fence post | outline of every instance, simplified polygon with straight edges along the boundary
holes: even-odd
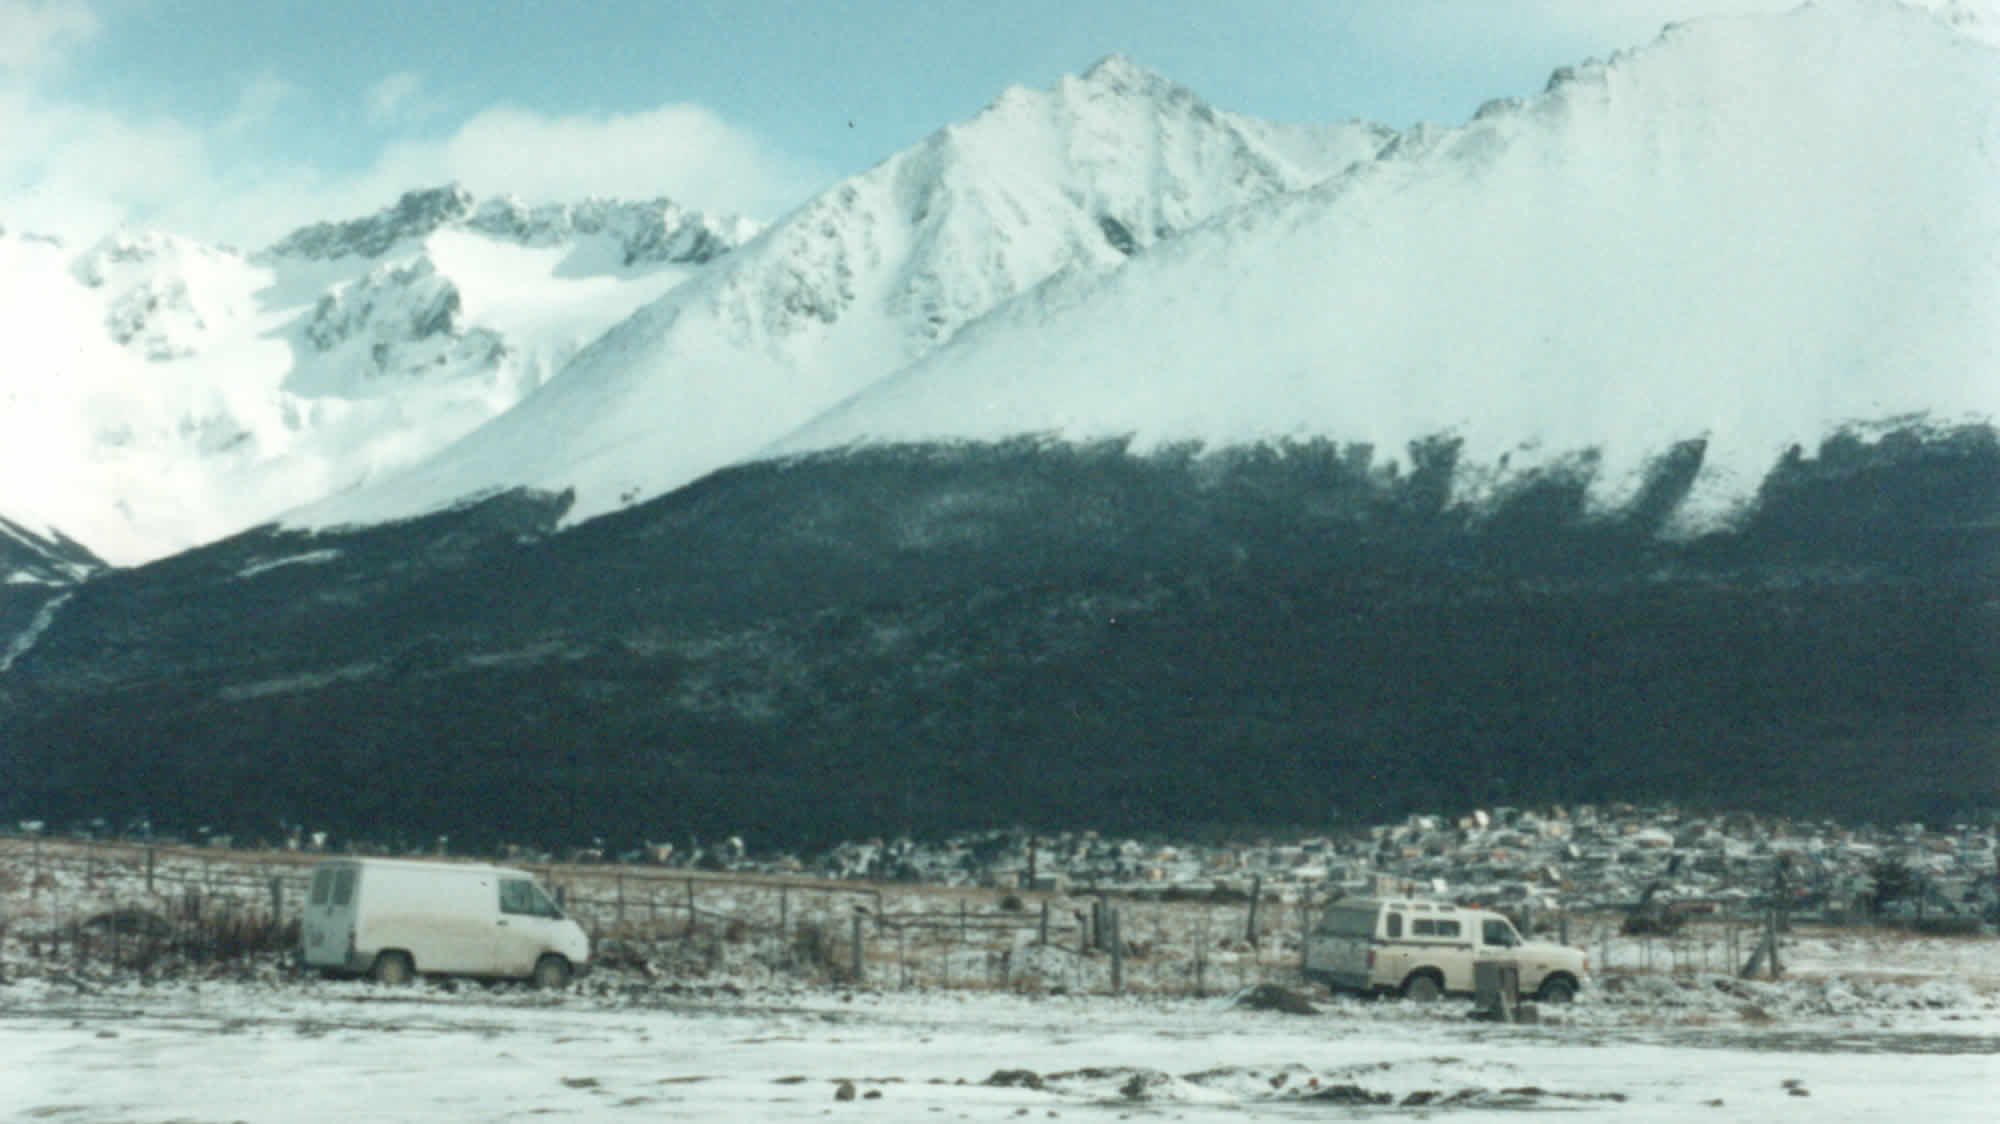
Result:
[[[1123,942],[1120,932],[1119,911],[1115,906],[1107,909],[1107,918],[1111,947],[1111,986],[1114,994],[1122,994],[1123,984]]]
[[[145,882],[147,894],[152,895],[155,891],[155,848],[149,844],[146,850]]]
[[[851,981],[858,986],[862,981],[863,951],[862,945],[863,917],[858,913],[851,918],[852,939],[851,943],[850,976]]]
[[[623,871],[621,870],[615,875],[616,899],[616,920],[622,934],[626,920],[626,905],[625,882]]]
[[[1040,905],[1040,915],[1037,944],[1045,946],[1048,942],[1048,932],[1050,909],[1049,902],[1045,898]]]
[[[1312,890],[1309,884],[1302,888],[1298,901],[1299,913],[1299,969],[1301,978],[1305,977],[1307,946],[1312,928],[1312,912],[1311,908]]]
[[[1258,911],[1261,898],[1261,875],[1253,876],[1245,939],[1254,947],[1259,942],[1258,921]]]
[[[1206,997],[1205,984],[1206,952],[1209,938],[1209,909],[1204,906],[1198,931],[1195,966],[1196,978],[1196,997]]]
[[[273,875],[269,880],[270,909],[273,928],[282,928],[283,918],[283,907],[282,877]]]
[[[697,924],[697,912],[694,882],[692,878],[687,878],[685,884],[688,918],[687,937],[692,938],[695,933]]]

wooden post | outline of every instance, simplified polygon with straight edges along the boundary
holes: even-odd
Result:
[[[1258,911],[1261,898],[1261,875],[1253,876],[1245,938],[1253,947],[1259,942],[1258,924]]]
[[[863,952],[862,943],[863,917],[857,913],[851,919],[850,981],[858,986],[862,981]]]
[[[1781,911],[1774,911],[1770,920],[1770,928],[1768,932],[1770,979],[1776,980],[1782,977],[1783,971],[1780,955],[1778,934],[1782,926],[1781,921],[1784,915]]]
[[[1111,984],[1114,994],[1122,993],[1123,985],[1123,941],[1120,933],[1119,910],[1114,907],[1107,910],[1107,918],[1111,948]]]
[[[1311,905],[1312,891],[1309,885],[1302,889],[1298,902],[1300,926],[1299,933],[1299,968],[1302,979],[1305,975],[1307,947],[1313,925]]]
[[[780,908],[779,931],[781,938],[788,932],[788,887],[780,885]]]
[[[616,899],[616,919],[622,933],[626,919],[626,905],[625,882],[623,871],[621,870],[615,875]]]
[[[959,903],[959,939],[961,944],[968,943],[968,908],[967,903],[962,897]]]
[[[155,848],[149,844],[146,850],[145,881],[146,890],[149,895],[155,893]]]
[[[273,876],[269,879],[270,911],[273,927],[282,927],[283,913],[283,887],[282,878],[278,876]]]
[[[691,938],[695,934],[697,923],[697,910],[694,883],[693,878],[685,879],[685,885],[688,919],[687,936]]]
[[[1049,902],[1045,899],[1041,902],[1037,944],[1045,946],[1048,942],[1048,933],[1050,909]]]
[[[1205,986],[1206,950],[1208,944],[1209,924],[1209,913],[1205,907],[1202,914],[1197,937],[1195,968],[1196,976],[1196,997],[1205,997]]]

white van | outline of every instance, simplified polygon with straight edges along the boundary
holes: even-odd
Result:
[[[323,861],[315,866],[301,930],[304,964],[330,973],[364,974],[385,983],[406,983],[418,973],[531,979],[538,987],[560,987],[588,967],[589,941],[581,927],[562,912],[527,872],[496,866],[375,859],[346,858]]]
[[[1304,974],[1337,989],[1370,993],[1393,992],[1418,1000],[1433,1000],[1444,994],[1473,994],[1475,963],[1486,959],[1516,964],[1520,992],[1548,1002],[1567,1002],[1577,994],[1588,974],[1588,957],[1580,950],[1557,944],[1524,941],[1507,917],[1494,912],[1417,899],[1343,898],[1329,907],[1305,943]]]

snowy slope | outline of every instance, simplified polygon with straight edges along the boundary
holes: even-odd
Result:
[[[370,522],[452,504],[468,495],[514,485],[576,490],[575,519],[661,493],[753,452],[865,385],[923,356],[987,310],[1061,270],[1102,271],[1219,212],[1308,186],[1374,154],[1394,134],[1372,125],[1277,126],[1213,109],[1187,90],[1123,58],[1113,57],[1046,90],[1010,89],[974,119],[948,128],[825,192],[711,271],[609,331],[532,398],[418,469],[290,515],[302,526]]]
[[[1775,16],[1714,19],[1673,27],[1647,48],[1558,72],[1541,96],[1492,104],[1460,129],[1412,131],[1375,160],[1311,192],[1224,217],[1108,274],[1064,276],[1005,306],[923,361],[858,395],[770,449],[788,454],[865,442],[1134,435],[1137,448],[1190,439],[1216,444],[1319,435],[1372,445],[1380,465],[1428,435],[1462,438],[1466,500],[1538,466],[1597,463],[1593,500],[1615,504],[1636,483],[1640,467],[1679,440],[1706,438],[1706,464],[1682,519],[1702,524],[1748,496],[1785,448],[1849,427],[1993,422],[2000,405],[2000,58],[1980,22],[1884,3],[1830,3]]]
[[[688,213],[666,200],[527,207],[509,199],[479,200],[452,187],[410,193],[376,216],[308,227],[255,256],[158,233],[118,233],[79,253],[47,239],[0,232],[0,335],[11,342],[0,384],[0,515],[68,534],[117,564],[137,563],[240,530],[286,509],[427,456],[515,403],[596,336],[756,232],[747,221]]]

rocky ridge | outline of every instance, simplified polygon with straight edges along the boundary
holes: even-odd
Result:
[[[669,263],[702,264],[728,252],[758,233],[757,223],[740,217],[691,211],[664,197],[642,202],[592,198],[580,202],[528,205],[509,195],[481,200],[456,183],[443,186],[406,192],[392,205],[372,215],[350,220],[318,223],[303,227],[273,244],[262,256],[328,260],[380,257],[405,240],[420,239],[442,229],[468,229],[531,247],[546,247],[580,236],[607,235],[622,246],[624,264]]]

